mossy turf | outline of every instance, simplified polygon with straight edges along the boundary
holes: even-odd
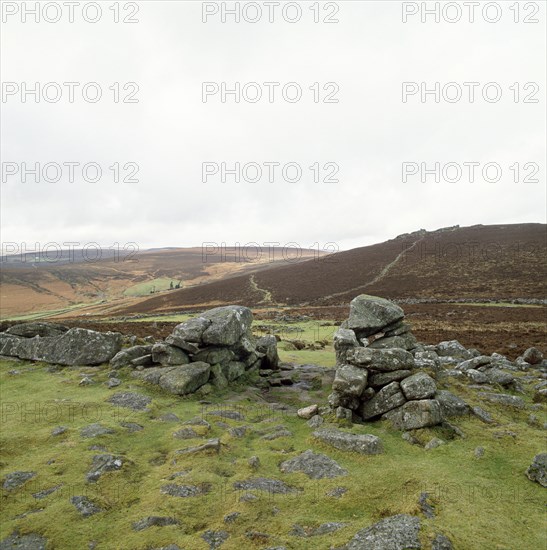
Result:
[[[531,411],[508,409],[480,401],[475,391],[462,384],[447,386],[473,404],[479,404],[491,413],[497,423],[488,426],[472,416],[453,420],[466,437],[451,437],[440,428],[417,431],[414,435],[424,442],[439,436],[447,443],[429,451],[403,440],[400,433],[382,421],[343,428],[354,433],[369,433],[381,437],[385,453],[373,457],[328,448],[312,437],[313,430],[292,412],[276,410],[259,390],[244,383],[222,393],[179,398],[131,378],[128,370],[118,372],[123,385],[110,390],[104,385],[109,367],[51,369],[46,365],[4,360],[0,364],[0,382],[2,402],[1,476],[14,471],[34,471],[38,475],[17,490],[2,492],[2,538],[16,529],[21,533],[41,533],[55,549],[82,549],[95,540],[98,548],[142,550],[176,544],[185,549],[206,549],[210,546],[200,537],[208,530],[226,530],[229,534],[222,550],[284,546],[291,549],[327,549],[345,544],[357,531],[386,516],[404,512],[422,516],[424,548],[428,548],[435,533],[442,532],[452,540],[456,549],[537,549],[546,547],[545,488],[528,480],[524,474],[534,455],[545,450],[545,431],[526,422]],[[302,473],[283,474],[278,464],[310,448],[337,461],[350,475],[333,479],[312,480]],[[239,500],[246,491],[236,490],[233,483],[255,477],[276,478],[299,490],[291,494],[273,494],[250,490],[257,498],[249,502]],[[105,473],[96,484],[85,482],[94,455],[108,452],[123,458],[122,470]],[[152,399],[147,411],[134,411],[109,404],[108,397],[120,391],[140,392]],[[308,538],[290,535],[294,524],[313,528],[330,521],[348,524],[334,533]],[[172,435],[193,417],[205,418],[212,426],[206,434],[200,426],[193,427],[202,437],[182,441]],[[161,487],[170,483],[193,485],[209,490],[205,495],[183,498],[162,494]],[[69,501],[73,495],[86,495],[104,511],[84,519]],[[221,453],[177,454],[177,450],[200,444],[213,436],[221,439]],[[132,524],[147,516],[170,516],[180,524],[134,531]],[[81,427],[98,422],[116,433],[86,439],[80,436]],[[437,517],[425,520],[417,502],[423,491],[429,492]],[[267,398],[297,404],[298,393],[274,389]],[[246,420],[238,421],[207,414],[217,409],[242,412]],[[281,424],[293,434],[269,441],[261,437]],[[324,403],[329,387],[302,395],[308,402]],[[230,434],[229,427],[248,425],[251,429],[241,439]],[[326,494],[338,486],[348,490],[339,500]],[[130,422],[144,426],[142,431],[130,432],[119,423]],[[61,485],[58,490],[39,500],[32,494]],[[250,456],[259,456],[261,466],[255,471],[247,464]],[[159,418],[166,413],[175,413],[181,421],[170,423]],[[233,523],[224,523],[225,515],[239,511],[240,515]],[[84,374],[92,375],[93,385],[78,385]],[[68,429],[58,437],[50,434],[57,425]],[[474,448],[484,446],[484,457],[475,458]],[[89,449],[94,445],[103,446],[107,451]]]

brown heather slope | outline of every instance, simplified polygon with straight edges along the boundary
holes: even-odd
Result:
[[[421,231],[400,236],[389,241],[291,265],[287,263],[254,273],[241,275],[149,298],[115,313],[122,314],[180,311],[188,308],[230,303],[254,306],[334,305],[347,303],[357,294],[364,293],[402,300],[491,300],[544,299],[546,294],[547,268],[546,258],[547,234],[545,224],[515,224],[448,228],[431,232]]]

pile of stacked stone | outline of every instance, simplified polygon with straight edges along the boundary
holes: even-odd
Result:
[[[129,366],[135,368],[133,376],[158,385],[169,392],[180,395],[192,393],[208,383],[217,388],[223,388],[249,371],[261,369],[271,371],[279,369],[279,359],[277,351],[277,339],[273,336],[265,336],[257,340],[251,335],[252,313],[249,308],[232,305],[209,310],[178,325],[166,340],[152,345],[138,345],[120,351],[111,361],[112,367],[116,369]]]
[[[208,383],[217,388],[222,388],[250,371],[257,370],[268,373],[279,370],[279,361],[276,336],[269,335],[256,339],[251,335],[252,313],[250,309],[242,306],[224,306],[207,311],[176,326],[172,333],[165,341],[123,348],[124,338],[121,333],[109,332],[104,333],[82,328],[69,328],[63,325],[45,322],[32,322],[15,325],[0,334],[0,355],[67,366],[94,366],[109,363],[114,370],[126,367],[133,369],[133,376],[158,385],[170,392],[179,395],[190,394]]]
[[[329,400],[330,406],[336,410],[337,417],[351,420],[355,415],[362,420],[389,419],[398,429],[411,430],[435,425],[443,422],[441,405],[436,398],[437,388],[434,379],[426,373],[417,369],[418,365],[411,351],[422,349],[410,331],[410,326],[404,322],[404,312],[399,306],[385,299],[361,294],[351,301],[349,318],[341,324],[334,336],[337,364],[337,369]],[[420,360],[427,365],[428,359],[424,358]]]

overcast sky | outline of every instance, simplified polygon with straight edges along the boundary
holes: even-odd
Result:
[[[199,246],[203,243],[294,242],[303,247],[334,242],[342,249],[370,244],[421,228],[434,229],[445,226],[546,221],[545,3],[537,1],[538,13],[521,1],[517,24],[513,2],[498,2],[501,20],[487,23],[479,6],[473,24],[464,10],[460,22],[434,21],[432,15],[422,24],[419,13],[402,22],[403,3],[396,1],[353,1],[321,3],[318,17],[340,20],[336,23],[314,23],[313,2],[301,2],[301,20],[290,24],[275,5],[273,24],[268,21],[267,7],[258,23],[221,21],[221,6],[203,23],[202,2],[179,1],[119,3],[119,17],[138,19],[138,23],[115,23],[110,1],[100,3],[103,12],[97,23],[84,22],[81,7],[76,7],[73,24],[65,7],[58,22],[22,20],[21,9],[12,16],[4,1],[1,46],[1,70],[2,242],[98,242],[104,244],[136,242],[141,249],[162,246]],[[264,169],[261,181],[235,181],[229,173],[224,183],[216,173],[202,181],[203,162],[233,165],[257,162]],[[201,99],[204,81],[234,88],[234,83],[261,83],[262,99],[254,103],[228,95],[224,104],[219,93]],[[78,163],[72,184],[66,165],[59,182],[21,180],[21,164]],[[460,181],[436,181],[432,174],[422,183],[419,173],[402,179],[402,163],[453,163],[446,175],[455,179],[458,165],[463,171]],[[432,93],[421,103],[419,92],[402,101],[402,82],[411,93],[422,85],[457,83],[463,94],[461,100],[435,102]],[[62,95],[57,103],[22,95],[23,86],[31,87],[58,82]],[[102,167],[102,178],[95,183],[82,179],[81,164],[96,163]],[[89,82],[99,83],[103,96],[96,104],[82,98],[82,87]],[[302,87],[302,98],[294,103],[284,100],[281,88],[291,81]],[[303,168],[300,182],[284,181],[281,167],[292,162]],[[481,172],[487,162],[497,163],[502,170],[499,181],[485,181]],[[120,178],[131,177],[132,163],[138,164],[137,182],[114,182],[114,163],[120,164]],[[270,183],[265,162],[281,163]],[[479,163],[473,184],[467,176],[468,162]],[[466,82],[476,82],[474,103],[469,103]],[[139,85],[132,104],[120,101],[135,89],[131,82]],[[76,82],[74,103],[70,103],[67,82]],[[266,82],[278,82],[270,104]],[[459,91],[456,85],[444,89],[450,100]],[[114,102],[113,83],[119,83],[120,102]],[[484,101],[483,88],[491,99],[501,90],[500,101]],[[247,97],[253,100],[257,87],[247,86]],[[320,182],[314,181],[313,164],[318,163]],[[48,86],[49,97],[54,99],[58,86]],[[286,11],[286,18],[298,17],[294,7]],[[296,176],[294,165],[285,172],[290,179]],[[52,9],[45,17],[54,20],[57,15]],[[297,87],[285,89],[292,99]],[[330,93],[337,103],[323,102]],[[497,179],[494,164],[488,177]],[[246,175],[252,179],[256,172],[250,167]],[[98,17],[91,8],[87,19]],[[86,88],[92,99],[95,87]],[[252,8],[243,15],[254,18]]]

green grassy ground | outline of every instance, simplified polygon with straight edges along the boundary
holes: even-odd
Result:
[[[209,546],[199,537],[206,529],[227,530],[231,535],[221,548],[228,550],[283,545],[292,549],[327,548],[347,542],[356,531],[383,517],[402,512],[419,513],[417,502],[420,492],[429,491],[436,506],[437,518],[424,521],[424,545],[434,532],[443,532],[453,540],[456,549],[539,549],[545,545],[545,489],[525,478],[524,472],[535,454],[545,449],[545,432],[526,423],[529,412],[513,411],[480,403],[494,415],[498,425],[487,426],[473,417],[456,421],[467,437],[450,440],[444,446],[428,451],[401,440],[401,434],[382,422],[353,426],[349,432],[375,434],[382,439],[386,453],[374,457],[336,451],[312,439],[312,429],[294,415],[273,411],[263,400],[260,392],[243,385],[231,391],[206,397],[211,403],[205,411],[199,397],[175,398],[129,377],[129,372],[122,372],[123,385],[113,390],[103,386],[109,368],[67,368],[48,373],[46,365],[6,361],[0,362],[0,382],[2,402],[1,475],[17,470],[38,472],[38,476],[16,491],[2,493],[2,536],[14,530],[43,533],[54,548],[86,548],[91,540],[99,541],[98,548],[143,549],[176,543],[183,548],[204,549]],[[242,422],[205,416],[213,427],[205,437],[220,437],[223,446],[219,455],[177,456],[176,450],[202,442],[202,438],[178,441],[172,435],[182,424],[159,421],[160,415],[172,411],[183,421],[218,407],[239,409],[247,418]],[[347,477],[313,481],[303,474],[282,474],[278,464],[309,448],[327,454],[350,472]],[[242,493],[233,489],[233,482],[257,476],[279,479],[302,490],[296,495],[257,494],[258,500],[247,503],[238,501]],[[94,455],[101,453],[88,448],[99,444],[125,459],[121,471],[105,473],[96,485],[84,481]],[[148,412],[135,412],[109,404],[106,400],[116,391],[137,391],[153,398]],[[349,525],[333,534],[307,539],[289,536],[293,524],[314,526],[333,521],[345,522]],[[211,484],[210,494],[186,499],[160,494],[160,487],[170,482],[188,484]],[[180,526],[156,527],[134,533],[131,523],[149,515],[172,516],[180,521]],[[68,500],[74,495],[86,495],[106,510],[85,520]],[[91,439],[80,438],[79,429],[95,421],[113,429],[116,433]],[[270,441],[261,439],[261,434],[282,423],[294,435]],[[252,429],[244,438],[234,438],[217,420],[232,426],[247,425]],[[480,402],[473,392],[462,385],[455,390],[473,404]],[[61,489],[38,501],[32,493],[61,484]],[[435,428],[417,433],[424,440],[447,435]],[[324,494],[338,485],[349,491],[339,500]],[[129,433],[119,422],[135,422],[145,427],[141,432]],[[245,535],[249,530],[270,534],[270,539],[252,541]],[[78,386],[84,372],[95,373],[95,385]],[[329,388],[310,393],[307,398],[323,402]],[[262,465],[253,473],[246,460],[256,454]],[[224,524],[223,517],[230,512],[242,513],[233,524]],[[60,424],[69,428],[62,436],[51,437],[51,430]],[[485,457],[476,459],[473,452],[478,445],[485,447]],[[186,475],[170,481],[171,474],[189,469]],[[285,400],[282,390],[274,390],[275,399]],[[292,392],[286,400],[298,403],[298,394]],[[22,374],[8,374],[15,368]],[[509,431],[516,436],[498,434]]]
[[[147,296],[154,292],[169,290],[171,283],[175,286],[179,283],[179,281],[171,278],[157,278],[152,280],[134,285],[124,290],[124,295],[136,297]]]

